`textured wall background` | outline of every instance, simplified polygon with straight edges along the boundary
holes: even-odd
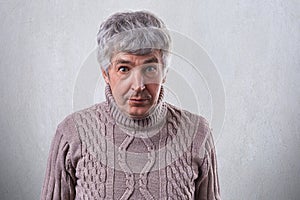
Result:
[[[74,86],[77,74],[85,59],[95,47],[95,37],[100,21],[113,12],[126,9],[146,9],[152,11],[162,18],[170,28],[190,37],[203,46],[217,67],[223,80],[226,94],[226,114],[223,130],[217,141],[220,181],[223,199],[234,200],[270,199],[275,200],[289,199],[298,200],[300,195],[300,164],[298,160],[300,149],[300,80],[300,3],[296,0],[277,0],[255,1],[251,0],[205,1],[137,1],[90,1],[86,2],[76,1],[34,1],[0,0],[0,47],[1,92],[0,105],[1,109],[0,172],[0,198],[4,200],[19,199],[39,199],[50,143],[57,125],[67,114],[73,112],[72,103]]]

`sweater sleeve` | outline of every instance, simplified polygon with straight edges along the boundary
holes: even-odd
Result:
[[[75,188],[76,182],[75,171],[77,163],[81,153],[80,141],[76,131],[75,125],[71,117],[67,117],[64,121],[60,123],[57,129],[53,140],[51,145],[46,172],[46,173],[42,190],[41,200],[70,200],[75,198]]]
[[[217,164],[216,153],[212,135],[211,131],[209,129],[204,145],[205,145],[204,154],[204,158],[200,168],[201,172],[200,175],[196,181],[196,188],[195,199],[198,200],[221,200],[220,193],[218,176],[217,169]]]

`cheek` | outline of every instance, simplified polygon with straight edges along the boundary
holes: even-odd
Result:
[[[118,97],[123,96],[127,93],[129,86],[128,88],[128,84],[124,83],[124,82],[119,80],[115,78],[111,78],[110,81],[110,86],[114,94],[115,95],[120,96]]]
[[[125,84],[119,83],[117,83],[113,85],[113,89],[112,90],[113,96],[116,102],[120,105],[122,105],[126,104],[126,102],[129,96],[130,96],[129,93],[130,88]]]
[[[147,88],[154,101],[156,101],[158,99],[160,91],[161,85],[159,84],[149,84]]]

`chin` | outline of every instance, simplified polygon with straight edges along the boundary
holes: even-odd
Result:
[[[145,110],[138,110],[132,111],[128,113],[131,118],[138,119],[146,117],[149,115],[149,109]]]

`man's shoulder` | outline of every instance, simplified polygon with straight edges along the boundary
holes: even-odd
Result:
[[[76,111],[69,115],[71,116],[82,115],[90,113],[100,112],[104,112],[106,109],[106,104],[105,102],[101,102],[101,103],[94,104],[86,108]]]
[[[204,127],[210,128],[209,127],[209,123],[207,119],[202,116],[198,114],[193,113],[189,111],[176,106],[171,104],[167,102],[165,102],[166,107],[167,105],[168,112],[171,116],[172,117],[176,117],[184,120],[189,122],[196,123]]]
[[[99,116],[99,114],[104,114],[106,110],[105,102],[101,102],[90,106],[86,108],[76,111],[68,115],[59,123],[58,127],[63,127],[67,125],[74,124],[75,126],[77,122],[78,124],[78,121],[89,121],[93,119],[94,118],[98,118]]]

